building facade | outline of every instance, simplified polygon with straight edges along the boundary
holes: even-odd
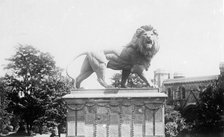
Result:
[[[167,102],[168,105],[172,105],[179,109],[184,109],[190,106],[195,105],[198,101],[199,97],[199,93],[203,91],[207,86],[213,83],[218,79],[218,75],[210,75],[212,76],[207,76],[193,77],[183,78],[169,79],[164,81],[163,84],[163,92],[164,92],[168,95]]]
[[[167,105],[172,105],[178,109],[187,110],[187,109],[193,107],[191,106],[195,106],[199,99],[199,93],[203,91],[206,87],[212,84],[218,80],[219,75],[200,76],[198,77],[185,77],[181,74],[177,73],[175,73],[172,79],[167,79],[162,82],[162,84],[161,91],[167,94],[168,96],[167,101]],[[219,67],[220,71],[220,74],[224,74],[224,62],[222,62]]]

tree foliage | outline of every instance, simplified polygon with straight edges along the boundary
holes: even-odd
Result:
[[[11,89],[7,96],[10,101],[8,107],[8,111],[11,112],[21,119],[21,122],[26,122],[28,132],[32,130],[33,125],[39,123],[37,124],[43,125],[43,123],[46,123],[47,112],[49,109],[51,103],[54,102],[55,98],[60,97],[67,91],[64,84],[61,80],[61,70],[55,66],[55,62],[52,56],[48,53],[43,53],[31,46],[26,46],[20,45],[17,49],[16,54],[7,60],[10,62],[6,67],[9,73],[5,77],[7,84]]]
[[[8,100],[5,98],[3,97],[5,96],[7,91],[7,87],[6,85],[3,77],[1,77],[0,80],[0,133],[3,132],[4,132],[5,128],[10,124],[10,120],[11,114],[6,111],[5,109],[6,109],[8,104]]]
[[[177,136],[182,132],[188,128],[188,126],[184,119],[179,111],[175,110],[172,108],[167,106],[165,112],[165,131],[166,137],[173,137]]]
[[[221,132],[224,128],[224,118],[223,120],[224,114],[224,75],[220,75],[217,81],[213,84],[208,86],[204,91],[200,93],[200,101],[198,105],[195,107],[197,107],[196,118],[193,122],[194,130],[205,132],[206,131],[214,131],[221,130]]]
[[[136,74],[132,74],[128,77],[127,81],[127,85],[125,85],[129,88],[140,88],[147,87],[147,86],[143,80]],[[112,78],[112,85],[115,87],[121,87],[121,75],[120,73],[116,73]]]
[[[52,127],[56,127],[60,130],[58,130],[59,137],[60,135],[60,134],[66,126],[66,115],[67,109],[65,101],[62,99],[62,95],[63,96],[69,92],[72,87],[71,88],[70,81],[65,77],[64,77],[60,74],[58,74],[57,77],[55,77],[49,81],[49,85],[50,84],[54,94],[52,94],[48,97],[52,98],[49,100],[47,108],[48,108],[45,112],[45,116],[41,117],[40,116],[40,120],[48,121],[44,123]]]

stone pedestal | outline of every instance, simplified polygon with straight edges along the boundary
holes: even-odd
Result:
[[[72,91],[71,94],[65,95],[64,98],[67,103],[68,112],[67,115],[67,137],[150,137],[154,136],[159,137],[165,137],[164,116],[164,103],[167,96],[163,93],[158,93],[158,89],[104,89],[100,90],[80,90]]]

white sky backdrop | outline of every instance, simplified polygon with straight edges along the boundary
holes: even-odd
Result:
[[[224,60],[224,7],[223,0],[41,0],[0,0],[0,75],[5,74],[3,68],[6,63],[5,59],[15,54],[15,47],[19,44],[29,44],[44,52],[48,52],[54,57],[58,66],[65,69],[72,59],[78,54],[84,51],[94,49],[114,48],[126,45],[131,39],[136,29],[142,25],[151,24],[157,29],[159,34],[160,50],[152,61],[151,68],[148,73],[152,78],[153,71],[158,68],[162,68],[174,72],[182,72],[187,76],[197,76],[219,74],[219,63]],[[91,78],[84,83],[87,87],[95,87],[97,83],[95,78]],[[76,69],[81,65],[76,65]]]

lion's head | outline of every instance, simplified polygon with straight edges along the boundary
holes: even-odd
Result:
[[[144,25],[146,26],[141,26],[141,27],[137,29],[136,33],[134,35],[130,44],[130,46],[134,47],[139,53],[147,57],[152,57],[157,53],[159,49],[158,40],[158,34],[156,30],[150,25]]]

